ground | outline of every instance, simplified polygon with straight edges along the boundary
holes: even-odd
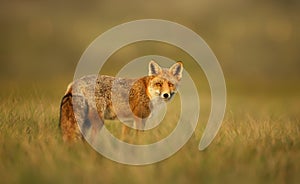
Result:
[[[60,91],[56,91],[55,85],[45,88],[35,85],[26,88],[10,87],[2,91],[1,98],[0,115],[1,119],[0,128],[0,178],[1,183],[124,183],[187,183],[297,183],[300,179],[299,174],[300,170],[300,119],[298,111],[300,100],[296,94],[290,95],[278,94],[268,95],[254,94],[250,96],[245,94],[229,93],[226,113],[223,124],[213,143],[205,151],[198,151],[198,145],[207,119],[199,118],[199,123],[195,132],[186,145],[171,157],[161,162],[144,166],[130,166],[117,163],[102,156],[85,143],[69,144],[63,143],[58,126],[59,112],[59,105],[61,96]],[[120,135],[119,123],[109,121],[106,126],[116,135]],[[155,135],[169,134],[163,130],[156,130]],[[141,139],[148,138],[146,132],[140,136]],[[202,112],[204,116],[208,112]],[[172,119],[168,123],[173,124]]]

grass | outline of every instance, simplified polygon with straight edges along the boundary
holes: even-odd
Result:
[[[243,1],[233,0],[225,2],[203,0],[205,1],[164,1],[158,2],[130,1],[119,2],[117,7],[115,1],[92,1],[84,4],[76,1],[63,6],[54,1],[33,2],[1,1],[0,89],[0,183],[300,183],[300,118],[299,107],[300,101],[299,70],[300,66],[299,57],[299,1]],[[108,160],[83,143],[68,145],[63,143],[58,125],[60,99],[76,68],[76,64],[86,47],[98,36],[114,26],[130,21],[147,18],[170,20],[186,26],[201,36],[210,46],[219,60],[225,76],[228,87],[228,99],[226,115],[222,126],[214,141],[205,151],[199,152],[197,148],[206,123],[210,105],[208,96],[200,92],[201,110],[199,122],[195,133],[184,147],[173,156],[161,162],[145,166],[127,166]],[[135,58],[150,54],[160,55],[185,62],[185,68],[199,85],[197,90],[203,90],[205,77],[201,69],[186,52],[168,44],[148,41],[132,44],[114,53],[102,69],[116,72],[125,64]],[[171,126],[155,128],[150,137],[145,131],[139,139],[154,142],[167,135],[175,126],[171,115],[166,121]],[[119,136],[120,128],[118,124],[112,122],[107,125],[114,135]],[[22,80],[38,80],[38,84],[33,85]],[[169,108],[174,113],[173,104]]]
[[[133,166],[123,165],[107,159],[96,152],[86,144],[82,143],[71,145],[63,144],[58,126],[59,107],[61,91],[34,86],[30,86],[25,89],[17,88],[2,90],[0,96],[1,101],[0,108],[0,183],[143,183],[250,183],[297,183],[300,179],[300,123],[299,108],[300,100],[297,95],[271,95],[267,96],[259,95],[246,96],[230,93],[228,97],[227,113],[220,131],[214,141],[205,151],[199,152],[197,148],[205,125],[205,117],[201,117],[195,133],[184,147],[173,156],[159,163],[143,166]],[[110,131],[120,131],[111,125]],[[202,116],[207,114],[204,109]],[[160,131],[155,132],[159,135]]]

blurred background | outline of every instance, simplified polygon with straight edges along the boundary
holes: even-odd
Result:
[[[132,20],[152,18],[174,21],[191,29],[201,36],[209,45],[217,57],[223,69],[229,91],[254,92],[268,92],[298,93],[300,77],[300,24],[300,2],[296,0],[230,0],[226,1],[206,0],[199,1],[195,0],[183,1],[176,0],[156,1],[115,1],[107,0],[83,2],[78,0],[56,1],[14,1],[1,1],[0,12],[0,37],[1,41],[0,48],[0,80],[2,84],[13,84],[30,82],[39,83],[61,82],[59,89],[73,78],[73,73],[81,55],[90,43],[99,35],[112,27]],[[149,54],[156,54],[159,50],[161,55],[166,55],[176,60],[186,59],[183,55],[162,44],[156,44],[146,43],[144,44],[137,44],[117,53],[113,59],[120,61],[128,62],[137,57]],[[1,85],[1,92],[5,85]],[[188,67],[190,62],[186,62]]]

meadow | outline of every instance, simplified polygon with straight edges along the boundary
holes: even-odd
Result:
[[[64,3],[57,1],[0,1],[0,8],[0,146],[0,183],[252,183],[299,183],[300,179],[300,74],[299,70],[300,26],[300,1],[293,0],[285,1],[230,0],[221,2],[211,0],[167,1],[119,1],[109,0],[83,2],[75,1]],[[84,51],[94,39],[114,26],[138,19],[162,19],[172,21],[187,27],[203,38],[217,57],[225,76],[227,91],[227,102],[226,113],[220,130],[211,145],[204,151],[198,151],[198,145],[207,122],[210,109],[210,92],[204,73],[191,56],[177,47],[163,43],[147,41],[131,44],[119,50],[112,55],[102,69],[105,74],[114,75],[127,63],[136,58],[147,55],[158,55],[168,57],[176,61],[180,60],[184,62],[184,67],[189,73],[197,85],[201,105],[199,121],[194,133],[187,143],[175,154],[169,158],[158,163],[142,166],[125,165],[109,160],[95,151],[86,143],[66,144],[62,141],[61,133],[58,127],[60,101],[68,83],[72,80],[77,63]],[[167,115],[163,125],[139,135],[139,140],[128,140],[138,144],[154,142],[168,135],[175,128],[178,115],[179,96],[169,106]],[[110,120],[106,125],[113,135],[120,136],[120,122]],[[185,40],[191,46],[194,40]]]
[[[62,91],[53,90],[55,85],[48,85],[48,88],[37,85],[33,85],[23,89],[12,87],[6,93],[2,90],[1,97],[0,115],[1,119],[0,128],[0,183],[143,183],[187,183],[295,183],[299,182],[300,162],[300,125],[299,108],[300,100],[297,94],[286,95],[282,94],[263,96],[258,94],[250,96],[236,95],[229,94],[226,114],[222,127],[212,144],[205,150],[200,152],[197,147],[205,125],[205,119],[200,118],[199,123],[195,132],[186,145],[171,157],[161,162],[144,166],[132,166],[120,164],[107,159],[95,151],[87,143],[67,144],[62,141],[60,131],[58,127],[60,97]],[[117,135],[121,130],[108,123],[107,127]]]

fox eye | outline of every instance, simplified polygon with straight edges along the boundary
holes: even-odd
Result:
[[[156,83],[155,84],[155,85],[161,87],[162,85],[162,83],[158,82]]]
[[[169,87],[173,87],[174,85],[175,84],[169,83],[168,82]]]

